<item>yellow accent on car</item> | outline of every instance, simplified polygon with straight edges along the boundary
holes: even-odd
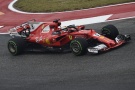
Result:
[[[73,39],[71,35],[69,35],[69,39],[72,40]]]
[[[42,28],[43,30],[45,26],[45,25],[43,23]]]
[[[101,40],[102,39],[106,38],[104,36],[100,36]]]
[[[48,38],[46,39],[45,40],[47,44],[51,44],[50,40]]]

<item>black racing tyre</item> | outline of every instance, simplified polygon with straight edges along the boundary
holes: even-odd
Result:
[[[83,55],[87,53],[88,41],[87,43],[86,39],[82,38],[75,38],[75,39],[71,41],[70,46],[71,49],[74,55],[79,56]]]
[[[111,39],[115,40],[115,38],[119,35],[119,31],[118,30],[115,26],[110,24],[111,25],[108,25],[104,26],[101,30],[101,34]]]
[[[24,39],[20,37],[16,37],[11,39],[8,41],[8,49],[11,54],[15,56],[20,54],[23,53],[24,50],[26,46],[26,43]]]

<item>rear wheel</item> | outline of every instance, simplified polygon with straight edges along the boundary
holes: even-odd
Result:
[[[71,41],[70,46],[71,49],[74,55],[78,56],[83,55],[87,53],[88,41],[87,43],[86,39],[82,38],[75,38],[75,39]]]
[[[20,54],[24,51],[26,43],[25,40],[19,37],[15,38],[13,38],[8,41],[8,49],[11,54],[15,56],[15,55],[19,55]]]
[[[114,40],[119,34],[119,32],[117,28],[113,25],[109,24],[111,25],[107,25],[103,27],[101,31],[102,35],[103,35],[109,38]]]

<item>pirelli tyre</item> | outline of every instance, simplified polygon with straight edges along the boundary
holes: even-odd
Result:
[[[101,30],[101,34],[111,39],[115,40],[115,38],[119,35],[119,31],[118,30],[115,26],[110,24],[111,25],[108,25],[104,26]]]
[[[80,56],[86,54],[87,52],[88,43],[86,39],[84,38],[75,38],[75,39],[71,41],[70,46],[71,49],[73,54],[77,56]]]
[[[23,52],[25,48],[26,43],[24,39],[20,37],[16,37],[11,39],[8,41],[8,49],[11,54],[15,56],[20,54],[23,53]]]

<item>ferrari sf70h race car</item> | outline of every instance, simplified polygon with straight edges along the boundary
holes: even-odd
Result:
[[[71,50],[74,55],[78,56],[86,54],[88,52],[96,54],[102,52],[115,48],[122,45],[128,41],[130,40],[130,35],[125,35],[119,34],[119,32],[117,28],[113,25],[108,25],[104,26],[101,30],[101,34],[97,33],[95,30],[91,29],[85,29],[85,26],[81,25],[79,26],[71,25],[63,27],[61,27],[61,22],[58,20],[60,19],[57,19],[51,22],[38,22],[34,20],[29,21],[13,28],[9,30],[9,34],[13,37],[8,41],[8,49],[11,54],[15,56],[16,55],[18,55],[22,53],[26,50],[33,50],[34,48],[41,47],[45,49],[46,50],[50,50],[63,51],[67,49]]]

